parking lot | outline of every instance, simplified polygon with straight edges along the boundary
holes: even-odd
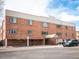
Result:
[[[46,47],[45,49],[44,47],[42,48],[37,47],[39,48],[32,48],[34,47],[30,48],[27,48],[23,50],[15,51],[1,52],[0,53],[0,59],[79,59],[79,47],[55,47],[49,46],[51,47]]]

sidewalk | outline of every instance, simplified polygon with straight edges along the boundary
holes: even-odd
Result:
[[[5,52],[16,51],[20,51],[27,50],[40,49],[52,48],[56,48],[63,47],[62,45],[56,45],[52,46],[36,46],[24,47],[0,47],[0,52]]]

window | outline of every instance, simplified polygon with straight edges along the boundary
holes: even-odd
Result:
[[[48,32],[42,32],[42,35],[48,35]]]
[[[32,30],[28,30],[28,35],[32,35]]]
[[[75,27],[73,25],[72,29],[75,30]]]
[[[42,22],[42,26],[44,27],[48,27],[48,23],[46,22]]]
[[[57,28],[61,28],[61,25],[57,25],[56,24]]]
[[[69,27],[65,26],[66,29],[69,29],[67,28]]]
[[[56,33],[58,36],[61,35],[63,34],[59,32]]]
[[[32,22],[32,20],[28,20],[28,25],[32,25],[33,20]]]
[[[9,33],[12,34],[16,34],[16,29],[9,29]]]
[[[10,23],[16,23],[16,17],[11,17],[10,19]]]

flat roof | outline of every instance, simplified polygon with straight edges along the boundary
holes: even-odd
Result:
[[[30,14],[20,12],[11,10],[6,10],[5,13],[6,16],[11,16],[19,18],[24,18],[25,19],[38,21],[43,22],[54,23],[55,24],[68,26],[75,26],[75,24],[73,23],[63,21],[59,20],[58,21],[55,17],[51,16],[47,17],[43,16],[38,16]]]

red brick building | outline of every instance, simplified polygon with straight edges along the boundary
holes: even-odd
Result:
[[[79,31],[76,31],[76,39],[78,39],[79,41]]]
[[[37,16],[29,14],[18,12],[16,11],[6,10],[5,16],[6,14],[5,19],[3,23],[3,39],[7,39],[7,41],[8,45],[17,46],[17,45],[19,46],[23,46],[27,45],[27,37],[28,35],[30,39],[29,42],[30,45],[43,45],[44,41],[44,35],[58,34],[56,35],[58,35],[58,39],[74,38],[76,37],[75,33],[76,35],[75,29],[75,25],[72,23],[70,23],[58,20],[54,17],[49,17]],[[55,44],[56,42],[57,41],[53,38],[50,39],[46,38],[45,43],[46,44]]]

